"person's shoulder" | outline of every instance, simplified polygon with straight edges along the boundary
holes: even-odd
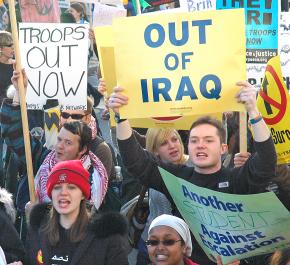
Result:
[[[120,213],[116,212],[106,212],[104,213],[97,213],[92,216],[90,222],[89,227],[89,231],[93,232],[97,238],[104,238],[109,237],[115,235],[119,235],[123,236],[127,234],[128,230],[128,224],[126,219]]]

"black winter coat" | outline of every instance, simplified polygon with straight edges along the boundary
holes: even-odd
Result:
[[[0,203],[0,245],[2,248],[5,254],[7,263],[11,263],[17,261],[24,261],[25,252],[24,247],[19,237],[19,235],[14,226],[14,225],[6,213],[4,209],[4,207],[2,207],[2,203]]]
[[[128,265],[127,255],[128,256],[127,224],[126,220],[117,212],[112,213],[96,214],[92,216],[88,229],[86,237],[78,244],[71,258],[71,262],[66,265],[75,265],[79,264],[86,265]],[[45,236],[41,229],[43,225],[48,219],[48,212],[46,204],[37,204],[32,210],[30,217],[30,227],[26,241],[27,261],[27,265],[37,265],[42,264],[37,261],[37,257],[40,249],[42,252],[42,261],[44,265],[56,264],[52,257],[54,256],[55,247],[51,246]]]

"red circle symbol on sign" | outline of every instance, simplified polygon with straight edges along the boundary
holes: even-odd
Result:
[[[278,123],[283,117],[286,111],[287,102],[287,98],[285,90],[282,83],[277,74],[272,66],[268,65],[266,69],[266,72],[268,72],[272,75],[279,90],[281,98],[281,103],[279,103],[267,95],[264,91],[260,90],[259,93],[260,95],[263,99],[265,101],[279,110],[278,114],[271,118],[269,118],[263,117],[264,121],[269,125],[273,125]]]

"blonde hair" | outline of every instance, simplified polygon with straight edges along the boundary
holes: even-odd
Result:
[[[13,42],[12,35],[10,32],[6,31],[0,31],[0,47],[1,47],[11,44]]]
[[[84,112],[87,114],[92,114],[93,108],[93,100],[89,97],[87,97],[87,110]]]
[[[154,154],[158,151],[159,148],[165,140],[169,137],[171,133],[174,133],[178,139],[181,145],[181,151],[182,155],[177,163],[180,164],[185,164],[188,159],[188,156],[184,154],[184,147],[183,143],[179,134],[175,129],[169,128],[150,128],[147,130],[146,137],[146,150]]]

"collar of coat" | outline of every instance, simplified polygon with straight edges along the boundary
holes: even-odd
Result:
[[[127,221],[120,213],[116,212],[106,212],[104,213],[96,213],[91,216],[90,221],[88,228],[91,231],[99,238],[104,238],[115,234],[126,235],[128,231],[128,225]],[[47,221],[49,217],[49,213],[50,205],[46,203],[41,203],[35,205],[32,209],[30,215],[29,222],[31,229],[39,229]]]

